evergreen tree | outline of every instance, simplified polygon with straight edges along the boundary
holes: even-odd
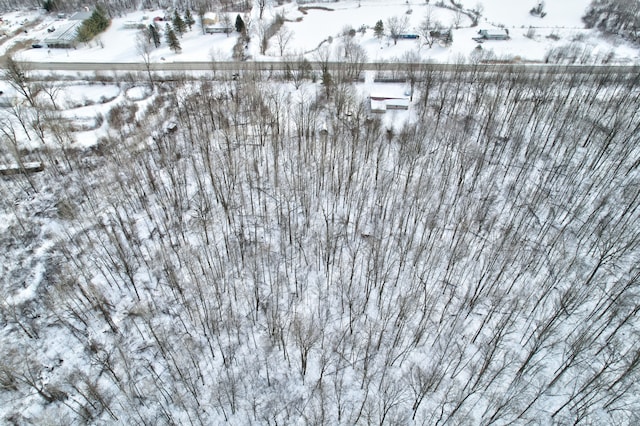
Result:
[[[91,16],[88,20],[90,24],[91,28],[95,35],[99,34],[107,29],[110,23],[110,22],[102,8],[98,6],[94,11]]]
[[[169,24],[167,24],[165,33],[166,41],[171,50],[175,52],[176,53],[180,53],[181,49],[180,43],[175,31],[174,30]]]
[[[190,32],[192,30],[192,26],[195,24],[195,20],[193,17],[191,12],[189,8],[187,8],[187,9],[184,16],[184,21],[188,28]]]
[[[380,39],[383,35],[384,33],[384,25],[381,19],[380,21],[377,21],[374,27],[374,33],[376,37]]]
[[[148,34],[149,38],[153,43],[156,48],[158,48],[161,44],[161,40],[159,32],[155,24],[150,24],[148,28]]]
[[[89,26],[83,24],[77,29],[76,34],[76,40],[81,43],[88,43],[94,36],[94,35]]]
[[[85,43],[89,41],[98,34],[106,30],[110,24],[110,20],[106,16],[104,11],[101,7],[97,7],[89,18],[83,21],[76,33],[76,38],[79,42],[83,42]]]
[[[58,10],[58,6],[55,0],[45,0],[43,3],[43,8],[48,12],[50,12]]]
[[[246,27],[244,22],[240,15],[238,14],[236,18],[235,25],[236,31],[239,33],[244,34]]]
[[[177,11],[174,11],[174,15],[172,21],[173,27],[175,32],[177,32],[181,37],[186,31],[186,27],[187,27],[184,21],[180,16]]]

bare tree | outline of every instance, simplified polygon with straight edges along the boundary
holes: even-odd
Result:
[[[422,42],[426,44],[431,48],[437,39],[436,34],[443,28],[439,21],[433,19],[430,7],[425,14],[425,16],[419,27],[419,34]]]
[[[344,67],[344,80],[352,80],[359,77],[363,67],[367,60],[366,52],[362,46],[349,38],[344,43],[345,60]]]
[[[452,26],[457,29],[459,29],[463,21],[464,17],[465,16],[463,12],[460,8],[456,8],[453,18],[452,22]]]
[[[220,16],[220,24],[223,26],[225,34],[229,37],[229,35],[232,31],[233,26],[231,17],[229,13],[222,13]]]
[[[269,0],[257,0],[257,3],[259,11],[259,20],[261,21],[263,17],[263,14],[265,9],[269,3]]]
[[[29,69],[24,63],[20,63],[10,56],[6,60],[6,65],[2,73],[3,79],[9,83],[13,88],[25,98],[32,107],[36,107],[36,97],[39,91],[38,85],[32,82],[28,75]]]
[[[149,79],[150,86],[153,91],[154,88],[154,81],[151,69],[151,52],[153,51],[154,47],[153,41],[149,35],[146,29],[138,32],[136,36],[136,48],[137,52],[142,59]]]
[[[282,26],[275,36],[279,48],[280,56],[284,56],[285,51],[287,46],[292,39],[294,35],[292,31],[287,28],[286,26]]]
[[[257,37],[258,37],[260,49],[260,54],[265,55],[269,45],[270,31],[270,25],[264,21],[260,20],[255,27]]]
[[[405,33],[408,27],[408,16],[397,17],[399,16],[394,16],[387,19],[386,23],[386,27],[389,32],[390,36],[394,40],[394,45],[397,44],[397,40]]]

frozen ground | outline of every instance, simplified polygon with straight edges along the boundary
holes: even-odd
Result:
[[[283,50],[285,56],[304,54],[310,59],[315,59],[314,51],[322,43],[331,47],[333,59],[340,60],[345,29],[352,28],[357,31],[354,40],[365,49],[368,61],[385,61],[400,58],[411,52],[423,60],[449,62],[471,57],[477,44],[473,39],[479,28],[505,27],[510,31],[511,41],[483,42],[483,56],[504,59],[519,59],[533,61],[544,61],[552,50],[569,49],[591,57],[594,62],[606,57],[611,61],[622,63],[638,62],[638,49],[616,38],[603,38],[594,30],[584,30],[581,18],[590,0],[568,0],[560,2],[548,2],[545,8],[547,14],[543,19],[528,14],[535,2],[513,2],[506,0],[460,1],[466,11],[481,9],[481,16],[477,27],[471,27],[471,20],[467,15],[420,1],[349,1],[317,4],[326,10],[315,8],[315,4],[304,4],[305,12],[300,11],[296,2],[265,10],[263,21],[270,22],[276,14],[282,14],[286,20],[284,27],[292,34]],[[147,22],[155,16],[163,15],[164,11],[138,11],[113,20],[112,25],[99,39],[75,49],[26,49],[17,53],[20,59],[30,61],[109,62],[137,62],[141,60],[136,48],[136,29],[124,29],[126,22]],[[151,53],[151,62],[229,60],[238,34],[202,35],[201,26],[197,24],[180,39],[182,52],[178,54],[171,52],[165,43]],[[379,19],[386,23],[389,17],[407,17],[409,24],[406,32],[415,33],[427,13],[444,27],[453,27],[453,44],[446,48],[436,45],[431,48],[416,40],[399,40],[396,45],[387,37],[376,39],[372,28]],[[47,28],[57,24],[53,16],[31,11],[4,15],[9,34],[17,34],[0,46],[0,54],[19,41],[27,45],[40,42],[48,35]],[[257,31],[261,24],[255,7],[251,16],[243,15],[250,26],[252,37],[246,51],[252,60],[276,60],[280,58],[280,47],[275,37],[271,39],[265,55],[260,55]],[[26,33],[17,33],[23,20],[33,21],[42,20]],[[232,12],[230,16],[234,22],[237,13]]]

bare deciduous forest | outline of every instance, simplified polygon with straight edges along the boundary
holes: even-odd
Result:
[[[415,119],[395,130],[388,129],[355,90],[335,77],[326,89],[308,83],[298,89],[248,73],[237,80],[156,82],[157,93],[144,111],[125,105],[109,114],[110,136],[86,151],[70,146],[54,104],[20,122],[31,138],[60,142],[32,152],[19,151],[9,130],[2,135],[4,161],[41,159],[47,166],[42,173],[1,177],[2,301],[0,315],[0,400],[9,408],[2,422],[17,424],[262,424],[637,424],[640,420],[640,345],[638,321],[640,306],[640,173],[638,75],[513,72],[503,66],[489,72],[440,72],[416,69]]]

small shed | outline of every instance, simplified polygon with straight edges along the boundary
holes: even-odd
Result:
[[[44,170],[44,166],[42,162],[38,161],[34,162],[28,162],[17,164],[0,165],[0,175],[13,175],[23,173],[30,173],[39,172]]]
[[[396,97],[374,96],[370,96],[370,109],[372,113],[383,113],[389,110],[409,110],[410,100],[408,97]]]

